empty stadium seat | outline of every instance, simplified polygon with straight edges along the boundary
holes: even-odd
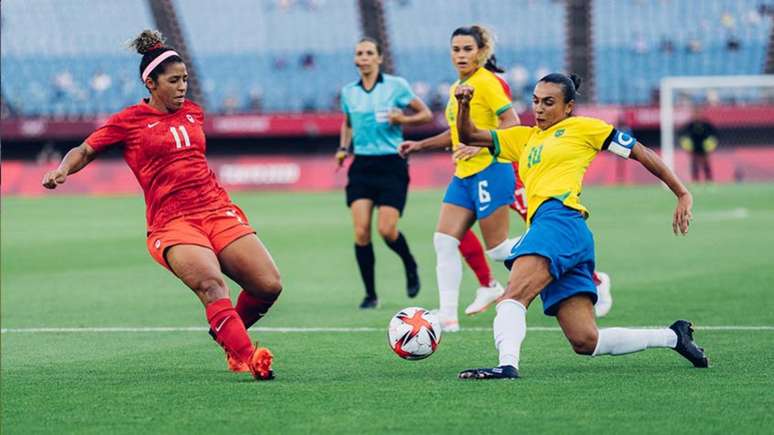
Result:
[[[354,45],[360,36],[360,31],[355,2],[311,0],[300,1],[260,0],[231,0],[225,8],[221,3],[208,0],[176,0],[177,9],[182,23],[183,31],[200,72],[206,81],[205,94],[209,109],[218,111],[249,110],[251,98],[259,98],[263,110],[274,112],[292,112],[306,110],[337,110],[333,101],[344,83],[357,79],[357,73],[352,64]]]
[[[550,71],[559,71],[563,69],[565,54],[565,17],[564,2],[552,0],[520,0],[516,1],[482,0],[467,2],[450,2],[443,0],[386,0],[385,5],[386,19],[394,54],[397,72],[412,82],[421,81],[427,83],[433,89],[456,80],[457,76],[450,59],[450,35],[455,28],[479,23],[491,29],[496,36],[496,52],[499,64],[507,70],[504,76],[510,83],[516,98],[520,95],[525,103],[531,95],[531,89],[541,74]]]
[[[362,34],[356,0],[231,0],[226,4],[209,0],[173,0],[191,58],[187,61],[197,67],[208,111],[217,113],[250,111],[283,112],[338,110],[337,95],[342,85],[359,78],[352,64],[354,45]],[[3,2],[2,90],[4,102],[23,116],[76,117],[114,112],[148,95],[138,78],[139,56],[124,44],[142,29],[156,27],[146,0],[99,1],[91,0],[11,0]],[[661,76],[759,74],[763,71],[772,19],[758,13],[759,0],[717,0],[702,2],[687,0],[593,0],[593,50],[597,101],[604,104],[652,104]],[[566,57],[565,1],[555,0],[482,0],[449,2],[445,0],[384,0],[385,17],[396,73],[410,80],[429,103],[445,104],[445,89],[457,78],[449,56],[449,38],[454,28],[479,23],[490,27],[497,36],[497,56],[518,102],[527,107],[534,82],[546,72],[564,70]]]
[[[122,0],[120,4],[112,2],[97,2],[89,0],[40,0],[3,2],[2,46],[2,90],[7,103],[24,116],[76,116],[115,112],[147,95],[138,78],[139,59],[136,53],[124,48],[127,40],[144,28],[152,27],[152,18],[145,0]],[[97,91],[90,82],[99,72],[109,77]]]
[[[653,103],[657,95],[660,79],[665,76],[760,74],[764,67],[767,43],[771,30],[771,19],[758,13],[757,8],[761,2],[757,0],[718,0],[697,2],[690,0],[638,1],[595,0],[593,4],[593,40],[598,102],[609,104],[632,104],[637,105]]]

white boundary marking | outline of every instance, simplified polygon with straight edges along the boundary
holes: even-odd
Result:
[[[740,219],[746,219],[750,217],[750,211],[746,208],[733,208],[735,209],[720,210],[701,212],[697,212],[693,217],[699,221],[720,221]]]
[[[55,328],[51,327],[29,328],[0,328],[0,333],[4,334],[15,333],[148,333],[171,332],[207,332],[207,327],[195,327],[87,327]],[[258,327],[249,329],[251,332],[262,333],[347,333],[370,332],[386,332],[388,328],[362,327]],[[696,330],[741,332],[742,331],[774,331],[774,326],[763,325],[759,326],[746,326],[719,325],[715,326],[693,326]],[[560,327],[529,327],[528,332],[561,332]],[[461,328],[463,332],[488,332],[493,329],[486,327]],[[657,329],[665,326],[633,326],[637,328]]]

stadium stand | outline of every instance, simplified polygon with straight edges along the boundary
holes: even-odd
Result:
[[[14,112],[24,116],[71,117],[113,112],[140,99],[145,93],[139,84],[137,55],[129,50],[121,50],[122,45],[140,29],[152,27],[152,19],[145,0],[123,0],[118,8],[115,3],[84,0],[36,0],[2,2],[2,89],[5,102]]]
[[[175,6],[183,33],[201,81],[209,113],[288,113],[338,110],[337,95],[341,86],[357,77],[352,61],[352,45],[362,34],[357,1],[319,0],[229,0],[228,6],[208,0],[171,0]],[[137,81],[137,54],[120,47],[142,28],[156,27],[147,0],[124,0],[120,3],[88,0],[3,1],[2,28],[2,111],[4,116],[78,118],[114,112],[146,95]],[[717,0],[702,2],[687,0],[593,0],[592,5],[594,78],[597,104],[652,105],[660,77],[671,75],[696,75],[760,74],[764,71],[773,21],[760,0]],[[450,2],[443,0],[383,0],[386,25],[396,73],[412,81],[418,95],[438,111],[446,103],[448,85],[457,78],[449,60],[449,35],[455,27],[477,23],[489,26],[498,37],[497,54],[519,109],[528,108],[531,89],[537,79],[547,72],[567,68],[567,20],[564,0],[485,0]]]
[[[565,12],[563,2],[551,0],[539,0],[517,1],[480,0],[472,2],[450,2],[443,0],[386,0],[385,5],[387,22],[398,73],[414,83],[419,95],[432,102],[437,91],[444,105],[448,85],[456,79],[456,74],[450,62],[449,43],[451,32],[457,27],[475,24],[482,24],[490,28],[497,37],[496,53],[500,64],[507,70],[505,76],[512,88],[514,99],[522,101],[531,96],[531,89],[537,79],[548,71],[563,70],[565,51]]]
[[[593,33],[598,102],[604,104],[624,104],[641,105],[654,103],[657,99],[657,90],[660,78],[665,76],[763,74],[766,58],[767,43],[771,30],[771,20],[761,8],[759,0],[719,0],[698,2],[689,0],[634,1],[596,0],[593,4]]]
[[[330,1],[232,0],[226,9],[221,3],[208,0],[177,0],[177,9],[182,21],[182,26],[204,80],[203,87],[210,111],[229,112],[246,111],[291,112],[338,110],[337,95],[342,85],[356,78],[356,71],[351,68],[354,44],[360,35],[355,1]],[[208,29],[196,32],[192,29]]]

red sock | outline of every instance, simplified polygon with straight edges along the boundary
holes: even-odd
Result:
[[[213,302],[206,306],[206,316],[211,328],[215,335],[217,342],[228,352],[233,356],[243,361],[248,361],[252,355],[254,348],[249,336],[241,319],[233,307],[230,298],[223,298]]]
[[[598,286],[601,284],[601,280],[599,277],[598,273],[595,270],[593,273],[593,280],[596,286]]]
[[[272,299],[261,299],[243,290],[242,290],[238,297],[236,307],[235,309],[242,320],[246,328],[250,327],[263,317],[269,310],[276,300],[276,296]]]
[[[486,259],[482,245],[473,231],[469,230],[464,236],[460,242],[459,249],[466,262],[475,273],[481,286],[489,286],[493,279],[490,268]]]

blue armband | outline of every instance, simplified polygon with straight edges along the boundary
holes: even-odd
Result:
[[[607,147],[607,150],[623,158],[629,158],[630,155],[634,146],[637,142],[635,138],[623,132],[614,129],[611,135],[612,137]]]

